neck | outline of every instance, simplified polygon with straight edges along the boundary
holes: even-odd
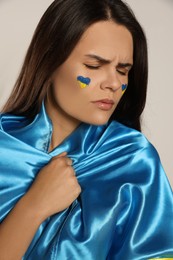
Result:
[[[52,138],[50,144],[49,151],[53,150],[56,147],[66,138],[79,126],[80,122],[77,120],[71,117],[64,112],[52,98],[48,95],[46,100],[45,103],[46,110],[52,122],[53,126],[53,131]]]

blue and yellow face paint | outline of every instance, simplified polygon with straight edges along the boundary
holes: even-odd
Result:
[[[122,94],[124,94],[126,90],[128,85],[126,84],[122,84]]]
[[[91,79],[87,77],[79,76],[77,78],[78,83],[79,81],[80,88],[84,88],[88,86],[89,86],[89,85],[91,81]]]

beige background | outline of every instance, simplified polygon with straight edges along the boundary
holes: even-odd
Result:
[[[166,171],[172,186],[173,186],[173,139],[172,135],[173,131],[173,119],[172,115],[173,109],[173,29],[173,0],[127,0],[126,2],[131,6],[146,32],[148,40],[149,50],[149,88],[147,105],[143,117],[143,130],[145,134],[157,149],[160,155],[162,163]],[[0,106],[2,106],[9,94],[11,90],[21,66],[26,50],[28,46],[34,30],[41,16],[45,10],[52,1],[50,0],[0,0]]]

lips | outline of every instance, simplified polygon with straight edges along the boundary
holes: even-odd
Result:
[[[93,101],[92,103],[96,105],[96,106],[102,110],[108,111],[108,110],[112,109],[113,106],[115,102],[113,100],[107,99],[103,99],[101,100]]]
[[[114,104],[114,101],[109,99],[101,99],[103,100],[93,101],[96,102],[101,102],[109,104]]]

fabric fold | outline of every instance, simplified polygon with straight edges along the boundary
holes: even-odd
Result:
[[[154,258],[173,257],[173,198],[171,189],[161,164],[156,150],[140,132],[129,128],[115,121],[102,126],[97,126],[82,124],[56,148],[52,152],[48,152],[49,145],[52,134],[52,125],[43,105],[42,109],[32,122],[22,117],[1,114],[0,148],[0,222],[4,219],[17,202],[27,191],[38,173],[50,160],[54,156],[66,151],[73,162],[73,166],[82,189],[82,193],[69,208],[49,218],[41,224],[31,244],[22,260],[44,259],[61,260],[71,259],[96,260],[144,260]]]

